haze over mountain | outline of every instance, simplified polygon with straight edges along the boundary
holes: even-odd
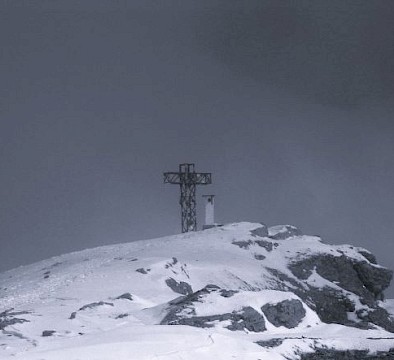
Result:
[[[213,0],[184,1],[44,0],[36,1],[0,0],[0,242],[0,271],[60,254],[91,247],[179,233],[178,189],[163,187],[161,172],[175,170],[181,162],[195,162],[198,171],[212,171],[214,184],[208,190],[216,195],[217,218],[222,222],[248,220],[270,224],[285,223],[296,224],[306,233],[320,235],[330,243],[349,243],[371,249],[381,265],[393,268],[394,241],[393,200],[394,167],[393,112],[394,4],[392,0],[366,1],[346,0],[300,0],[289,2],[273,0],[227,1]],[[394,297],[392,286],[387,293]]]

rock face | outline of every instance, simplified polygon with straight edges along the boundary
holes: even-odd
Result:
[[[164,325],[185,325],[203,328],[213,327],[216,322],[230,321],[230,325],[224,326],[228,329],[233,331],[244,330],[255,332],[262,332],[266,330],[265,321],[263,316],[253,308],[249,306],[245,306],[241,310],[237,310],[227,313],[221,313],[219,308],[217,314],[202,316],[197,315],[194,307],[196,302],[203,302],[203,297],[215,291],[220,297],[227,298],[233,296],[235,292],[222,289],[215,285],[208,285],[202,289],[185,297],[176,299],[169,303],[168,313],[159,324]]]
[[[367,250],[346,245],[337,247],[323,244],[320,251],[302,244],[311,237],[302,236],[301,230],[289,225],[278,225],[267,229],[263,226],[251,231],[252,238],[233,239],[232,244],[245,251],[251,251],[254,259],[258,260],[264,265],[266,259],[273,254],[285,244],[298,244],[295,246],[303,251],[297,251],[297,256],[290,257],[285,271],[280,271],[276,268],[266,267],[267,272],[272,273],[271,288],[284,291],[291,291],[298,296],[315,311],[323,322],[339,324],[367,329],[377,325],[389,331],[394,333],[394,321],[385,309],[379,307],[379,301],[384,299],[383,291],[388,287],[392,279],[393,272],[376,264],[376,258]],[[274,315],[275,310],[267,305],[265,309],[272,318],[268,320],[278,327],[275,317],[286,316],[286,312],[291,310],[283,308]],[[263,254],[259,248],[264,249]],[[316,242],[311,244],[316,247]]]
[[[168,278],[170,279],[166,279],[166,283],[168,287],[169,287],[175,292],[183,295],[187,295],[192,293],[193,291],[191,287],[188,283],[182,281],[178,282],[174,279],[172,278]]]
[[[301,354],[301,360],[389,360],[394,359],[394,349],[387,352],[378,352],[375,354],[371,354],[366,350],[354,350],[340,351],[333,349],[318,349],[313,353]]]
[[[293,274],[300,279],[306,279],[311,275],[314,270],[322,277],[337,284],[344,289],[359,295],[362,302],[366,304],[373,304],[374,301],[383,299],[383,290],[388,287],[393,276],[393,272],[387,269],[374,266],[367,262],[357,262],[343,255],[338,257],[324,254],[322,255],[317,255],[298,261],[292,263],[289,267]]]
[[[317,288],[310,287],[308,290],[302,289],[297,289],[296,292],[300,298],[310,306],[318,315],[323,322],[328,323],[334,323],[346,325],[354,325],[348,318],[348,313],[355,311],[355,306],[353,302],[344,295],[341,291],[333,289],[329,287]]]
[[[301,287],[295,291],[303,300],[307,301],[318,314],[322,321],[329,323],[336,323],[367,328],[369,322],[382,327],[389,331],[394,332],[394,322],[385,309],[379,307],[377,300],[383,299],[383,290],[388,287],[393,275],[392,271],[375,265],[367,261],[357,261],[344,255],[340,256],[334,256],[327,254],[318,254],[293,262],[289,266],[290,271],[300,280],[306,280],[315,273],[341,288],[336,289],[328,286],[317,288],[309,285],[307,289]],[[365,306],[363,310],[354,312],[360,321],[355,323],[349,320],[348,314],[356,310],[351,294],[357,295],[361,303]],[[375,258],[369,256],[372,260]]]
[[[276,304],[268,304],[264,305],[261,309],[267,318],[269,322],[278,327],[283,326],[290,329],[296,327],[303,319],[306,313],[300,300],[293,299],[291,300],[285,300]]]

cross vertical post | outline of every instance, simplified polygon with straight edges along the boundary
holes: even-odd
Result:
[[[175,184],[180,185],[181,197],[180,195],[181,215],[181,219],[182,233],[193,231],[197,231],[196,197],[196,185],[207,185],[212,183],[211,173],[195,173],[195,164],[191,163],[184,163],[179,165],[179,172],[168,172],[164,173],[164,183]]]

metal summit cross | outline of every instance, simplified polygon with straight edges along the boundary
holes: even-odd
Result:
[[[168,172],[164,173],[164,183],[175,184],[180,184],[181,195],[180,199],[182,222],[182,233],[197,230],[196,203],[196,185],[206,185],[211,184],[211,173],[196,173],[194,169],[194,164],[185,163],[179,165],[179,172]]]

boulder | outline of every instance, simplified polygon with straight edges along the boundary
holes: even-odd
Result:
[[[305,316],[306,312],[300,300],[294,299],[289,300],[285,300],[281,302],[274,304],[268,304],[264,305],[261,309],[265,315],[268,321],[276,327],[283,326],[290,329],[298,326]]]
[[[42,337],[49,337],[55,334],[57,332],[54,330],[44,330],[42,333]]]

